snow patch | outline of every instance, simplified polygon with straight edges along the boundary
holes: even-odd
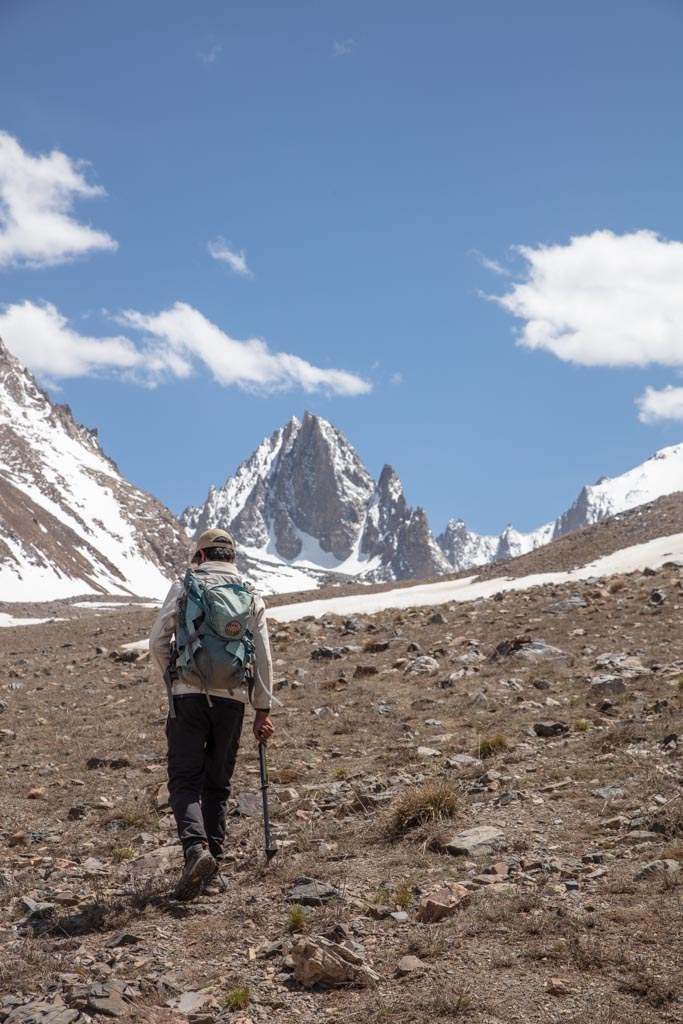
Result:
[[[136,607],[147,608],[159,608],[161,605],[159,601],[140,601],[118,602],[94,601],[80,601],[76,602],[72,602],[70,606],[75,608],[94,609],[127,609]]]
[[[0,613],[0,628],[16,627],[58,622],[67,621],[63,618],[18,618],[6,613]]]
[[[268,617],[280,622],[294,621],[309,615],[320,617],[326,614],[348,615],[371,614],[389,609],[439,605],[450,601],[459,603],[488,598],[499,592],[521,591],[549,584],[555,585],[582,581],[638,571],[648,567],[657,568],[667,561],[683,559],[683,532],[626,548],[581,567],[567,572],[537,574],[514,579],[508,577],[482,581],[477,576],[362,595],[349,595],[268,609]]]

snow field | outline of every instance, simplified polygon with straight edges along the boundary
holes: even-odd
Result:
[[[449,602],[467,602],[490,597],[499,592],[527,590],[537,586],[578,582],[642,570],[647,567],[657,568],[667,561],[683,560],[683,532],[626,548],[571,571],[530,575],[516,579],[504,577],[481,581],[475,576],[454,580],[418,585],[377,593],[343,596],[282,606],[268,610],[268,617],[279,622],[295,621],[307,616],[371,614],[389,609],[439,605]]]

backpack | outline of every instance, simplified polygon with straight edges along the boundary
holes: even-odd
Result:
[[[175,632],[177,653],[176,668],[179,678],[190,676],[198,677],[210,705],[209,689],[226,689],[232,694],[234,688],[242,684],[253,660],[254,645],[252,632],[247,628],[248,617],[253,613],[254,594],[248,587],[236,582],[204,582],[189,568],[183,582],[183,593],[178,601]]]

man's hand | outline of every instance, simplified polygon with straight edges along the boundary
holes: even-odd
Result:
[[[257,709],[253,726],[253,732],[256,739],[261,742],[266,742],[274,733],[274,727],[269,712]]]

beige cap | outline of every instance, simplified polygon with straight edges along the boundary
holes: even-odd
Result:
[[[197,539],[195,545],[195,552],[193,556],[193,561],[201,551],[208,548],[217,547],[225,547],[231,549],[234,555],[235,550],[235,546],[233,538],[227,531],[219,529],[210,529],[202,533]]]

